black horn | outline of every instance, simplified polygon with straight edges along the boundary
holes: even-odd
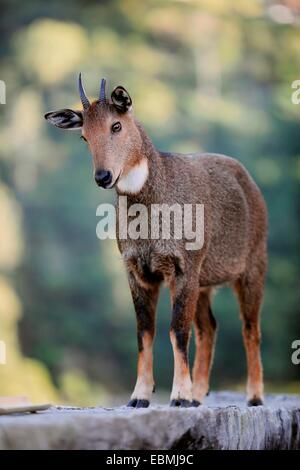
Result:
[[[101,79],[100,92],[99,97],[99,101],[103,103],[106,103],[106,93],[105,89],[106,85],[106,79],[104,78]]]
[[[90,105],[90,103],[85,93],[83,86],[81,76],[81,72],[79,75],[79,92],[81,101],[84,109],[87,109]]]

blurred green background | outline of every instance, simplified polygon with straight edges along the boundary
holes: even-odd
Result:
[[[0,340],[5,341],[7,349],[7,365],[0,365],[0,395],[27,395],[35,401],[48,401],[78,404],[109,404],[130,393],[134,385],[137,353],[134,314],[125,273],[115,241],[99,241],[96,237],[96,208],[99,203],[114,201],[114,191],[99,191],[93,181],[91,159],[77,132],[69,133],[52,128],[43,119],[44,112],[54,109],[79,106],[77,87],[78,72],[82,70],[89,97],[97,96],[100,77],[108,77],[110,89],[120,83],[129,90],[134,102],[135,112],[159,149],[183,152],[208,151],[229,154],[244,163],[262,189],[269,209],[269,269],[262,318],[262,349],[267,391],[300,392],[300,367],[291,363],[291,342],[300,338],[299,251],[300,107],[291,103],[291,83],[300,77],[300,2],[295,0],[280,2],[251,0],[103,1],[70,0],[45,2],[34,0],[1,0],[0,79],[5,81],[7,88],[6,105],[0,105]],[[220,326],[211,381],[213,389],[229,388],[244,390],[246,374],[240,321],[236,302],[231,292],[225,289],[216,296],[213,309]],[[171,391],[173,355],[169,339],[170,308],[167,292],[163,290],[158,309],[158,329],[155,348],[155,376],[158,389]]]

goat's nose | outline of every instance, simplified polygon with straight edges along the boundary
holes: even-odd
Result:
[[[98,186],[105,188],[106,188],[111,184],[112,178],[112,174],[110,171],[104,170],[97,170],[95,174],[95,180]]]

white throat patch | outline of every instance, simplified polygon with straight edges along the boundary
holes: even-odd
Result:
[[[148,177],[149,172],[148,167],[148,161],[144,158],[141,162],[136,165],[125,175],[121,177],[117,184],[118,189],[122,192],[126,193],[135,194],[139,192],[144,185]]]

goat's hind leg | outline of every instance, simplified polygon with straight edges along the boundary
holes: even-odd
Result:
[[[261,336],[260,329],[260,310],[263,297],[264,283],[264,269],[258,269],[255,267],[249,272],[245,274],[235,283],[235,287],[238,297],[243,326],[243,336],[246,353],[248,374],[247,387],[247,397],[249,406],[257,406],[263,404],[263,373],[260,350],[260,340]]]
[[[195,334],[196,350],[193,371],[193,405],[196,406],[200,405],[207,394],[209,389],[209,379],[211,367],[213,359],[214,347],[216,334],[217,324],[211,310],[211,306],[210,297],[211,293],[209,289],[205,290],[200,290],[195,315],[194,323],[195,325]]]

